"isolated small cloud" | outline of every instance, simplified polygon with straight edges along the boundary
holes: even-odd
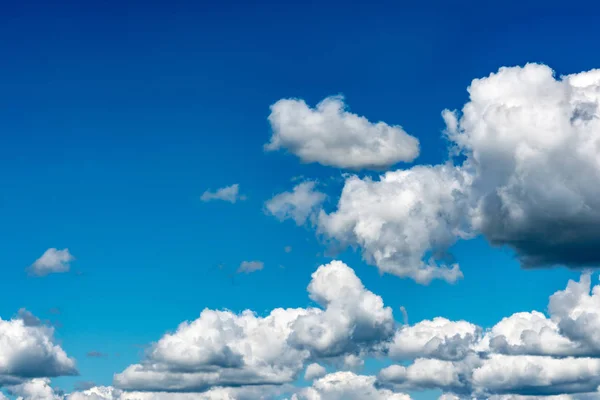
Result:
[[[68,249],[59,250],[55,248],[50,248],[29,267],[27,269],[30,275],[41,277],[54,273],[64,273],[70,271],[70,262],[74,260],[74,258],[70,253]]]
[[[314,181],[305,181],[295,186],[291,192],[284,192],[276,195],[265,203],[266,211],[281,221],[291,219],[295,221],[298,226],[302,225],[309,220],[313,220],[316,216],[326,198],[325,194],[315,189],[316,185]]]
[[[99,358],[106,357],[106,354],[98,351],[91,351],[87,353],[87,357],[92,358]]]
[[[342,96],[332,96],[324,99],[315,108],[311,108],[301,99],[282,99],[272,105],[269,120],[273,133],[270,142],[264,146],[267,151],[286,149],[297,156],[303,161],[309,163],[315,162],[329,166],[354,169],[382,169],[402,161],[412,162],[419,155],[419,140],[406,133],[401,126],[387,124],[383,122],[373,123],[364,117],[348,112]]]
[[[243,261],[240,265],[237,271],[237,273],[245,273],[247,274],[255,272],[263,269],[265,264],[261,261]]]
[[[202,194],[201,199],[204,202],[219,200],[228,202],[235,203],[239,200],[245,200],[246,197],[239,194],[239,184],[234,184],[229,186],[218,189],[215,191],[207,190]]]
[[[290,253],[292,251],[292,247],[290,246],[286,246],[285,245],[284,250],[286,253]]]
[[[26,309],[24,308],[20,308],[17,314],[17,318],[22,320],[25,325],[27,326],[31,326],[32,327],[42,325],[42,324],[41,320],[32,313]]]
[[[313,363],[309,365],[308,365],[305,372],[304,379],[308,381],[312,381],[312,380],[320,378],[326,375],[327,373],[325,368],[319,364],[317,363]]]

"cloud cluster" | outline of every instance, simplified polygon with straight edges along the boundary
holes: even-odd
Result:
[[[410,325],[397,323],[379,296],[365,288],[352,269],[338,260],[319,267],[313,274],[307,292],[318,307],[274,310],[262,317],[249,310],[238,314],[231,312],[205,309],[197,320],[182,323],[174,332],[166,334],[153,344],[141,362],[130,366],[115,376],[114,387],[96,387],[64,395],[51,389],[47,376],[74,373],[74,364],[59,347],[50,344],[52,330],[39,323],[27,324],[22,318],[0,323],[0,360],[1,376],[9,392],[28,399],[77,400],[185,400],[233,399],[244,400],[268,399],[283,395],[295,400],[364,399],[410,399],[406,393],[424,390],[440,390],[445,393],[440,399],[586,399],[600,396],[600,342],[597,334],[600,311],[600,285],[592,286],[590,274],[583,274],[578,282],[570,281],[565,288],[549,296],[548,315],[538,311],[518,312],[503,319],[487,330],[467,321],[453,321],[440,317]],[[374,375],[362,375],[349,371],[366,357],[385,357],[391,364]],[[299,388],[292,385],[304,371],[304,379],[313,381],[311,387]],[[35,356],[44,345],[46,350]],[[25,334],[32,338],[21,340]]]
[[[263,318],[250,311],[236,314],[226,311],[204,310],[198,320],[182,323],[175,332],[163,336],[152,348],[145,359],[115,376],[115,386],[127,391],[164,392],[205,392],[235,388],[254,388],[258,399],[260,391],[292,384],[303,370],[305,379],[314,381],[310,388],[300,389],[288,388],[296,399],[380,398],[385,399],[408,398],[402,393],[435,389],[445,391],[445,398],[539,398],[530,396],[547,396],[566,395],[581,397],[584,393],[594,393],[600,385],[600,348],[597,325],[600,321],[600,284],[592,288],[590,274],[584,274],[579,282],[570,281],[565,289],[554,293],[549,300],[548,315],[538,311],[514,313],[487,330],[467,321],[453,321],[440,317],[410,325],[396,323],[391,310],[380,297],[366,289],[351,268],[338,260],[317,268],[307,289],[309,296],[319,307],[275,310]],[[349,371],[351,362],[362,361],[362,357],[383,357],[398,362],[383,369],[375,376],[362,376]],[[327,374],[323,364],[343,370]]]
[[[323,100],[314,108],[310,108],[303,100],[293,99],[282,99],[272,105],[269,120],[273,133],[270,142],[264,146],[267,151],[286,149],[308,163],[316,162],[324,165],[342,168],[359,169],[367,168],[374,169],[385,168],[402,161],[412,162],[419,155],[419,140],[405,132],[401,126],[391,126],[383,122],[374,123],[361,116],[348,112],[342,96],[332,96]]]
[[[182,323],[174,333],[165,335],[155,344],[142,363],[132,365],[115,376],[115,384],[122,389],[150,391],[204,391],[216,386],[277,385],[293,382],[309,360],[325,360],[369,351],[392,336],[394,332],[394,321],[391,309],[384,306],[382,299],[365,288],[352,269],[337,260],[317,268],[308,287],[309,295],[320,307],[291,309],[276,309],[263,318],[250,310],[237,314],[227,311],[204,310],[197,320]]]
[[[596,250],[600,244],[600,148],[600,69],[557,78],[548,66],[529,63],[523,67],[503,68],[487,77],[474,80],[468,88],[469,100],[460,111],[445,110],[442,114],[446,124],[445,136],[448,140],[451,159],[448,163],[387,172],[377,179],[353,175],[347,177],[336,208],[330,212],[321,211],[317,223],[317,231],[327,239],[362,249],[363,258],[382,272],[410,278],[425,284],[436,278],[453,282],[463,275],[447,252],[457,240],[483,235],[492,245],[510,247],[525,268],[563,265],[575,268],[598,265],[600,256]],[[339,116],[339,103],[326,102],[313,111],[301,102],[286,100],[277,103],[271,117],[278,133],[270,146],[276,147],[307,127],[317,126],[311,134],[323,140],[331,135],[337,137],[338,128],[323,122],[329,120],[320,114]],[[314,142],[310,134],[306,140],[288,146],[300,152]],[[343,159],[355,160],[346,150]]]

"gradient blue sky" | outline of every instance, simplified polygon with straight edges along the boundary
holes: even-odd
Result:
[[[447,2],[270,2],[57,2],[3,2],[0,20],[0,228],[2,264],[0,315],[7,320],[23,306],[41,318],[60,321],[56,336],[68,354],[76,358],[81,376],[54,379],[53,383],[69,391],[78,380],[110,385],[113,374],[138,361],[143,347],[185,320],[195,319],[203,308],[252,309],[262,314],[275,307],[304,307],[310,303],[305,290],[315,267],[330,260],[312,231],[266,216],[262,207],[266,199],[292,186],[291,178],[303,176],[327,182],[333,198],[342,185],[341,169],[304,164],[284,152],[264,153],[263,146],[270,138],[269,106],[281,98],[298,96],[312,105],[328,95],[343,94],[352,111],[376,121],[399,124],[421,141],[420,164],[440,163],[446,156],[441,110],[459,108],[466,102],[468,83],[502,67],[542,61],[561,75],[600,66],[598,10],[541,2],[504,2],[489,6],[477,2],[454,5]],[[389,275],[381,276],[350,249],[337,257],[353,267],[366,285],[396,311],[404,305],[412,322],[439,315],[489,326],[512,312],[546,308],[547,297],[578,275],[565,269],[522,270],[509,250],[493,249],[482,238],[457,244],[453,250],[466,277],[454,285],[436,281],[427,287]],[[24,270],[49,247],[68,248],[75,257],[72,273],[32,278]],[[202,192],[236,183],[249,199],[235,204],[199,201]],[[265,268],[253,274],[229,276],[243,260],[262,260]],[[85,356],[91,350],[107,354],[100,359]]]

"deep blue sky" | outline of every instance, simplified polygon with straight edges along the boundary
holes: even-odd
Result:
[[[265,216],[262,203],[274,194],[292,187],[291,178],[301,175],[326,181],[342,172],[333,168],[301,164],[295,157],[280,153],[263,153],[262,145],[269,140],[268,107],[282,97],[301,97],[312,105],[326,96],[343,93],[352,111],[376,121],[399,124],[422,141],[419,163],[438,163],[446,157],[446,145],[440,136],[443,108],[460,108],[466,102],[469,82],[504,67],[542,61],[564,75],[600,66],[598,9],[537,2],[451,5],[446,2],[269,2],[63,2],[52,4],[4,1],[0,15],[0,245],[3,273],[0,283],[0,317],[7,319],[23,306],[41,317],[61,321],[56,333],[66,351],[77,359],[81,377],[55,379],[56,384],[68,389],[79,379],[110,385],[113,373],[138,360],[141,348],[184,320],[196,318],[203,308],[252,309],[262,313],[276,307],[309,305],[306,288],[314,267],[328,260],[312,231]],[[340,258],[356,269],[363,282],[397,312],[400,305],[406,306],[411,322],[440,315],[489,326],[512,312],[545,308],[548,296],[577,274],[565,270],[523,271],[508,251],[492,249],[481,239],[461,243],[454,249],[466,277],[454,286],[437,281],[426,287],[391,276],[380,277],[375,268],[367,266],[350,250]],[[49,247],[70,248],[76,273],[52,275],[42,279],[28,277],[24,270]],[[249,200],[238,203],[202,203],[198,198],[207,189],[213,189],[237,183]],[[263,260],[266,269],[250,275],[227,277],[244,260]],[[90,350],[109,354],[103,359],[85,357]],[[53,306],[62,310],[58,316],[48,313]]]

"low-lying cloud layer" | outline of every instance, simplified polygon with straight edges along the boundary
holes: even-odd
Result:
[[[274,310],[264,317],[250,310],[237,314],[231,312],[205,309],[197,320],[182,323],[174,332],[166,334],[152,345],[145,358],[115,375],[114,387],[94,387],[84,391],[65,394],[52,391],[48,377],[75,373],[74,364],[58,346],[52,344],[52,329],[39,324],[28,325],[21,319],[1,322],[0,329],[2,383],[9,392],[30,399],[82,400],[257,399],[281,398],[296,399],[409,399],[409,392],[437,389],[446,393],[440,399],[576,399],[597,398],[600,384],[600,342],[597,334],[600,322],[600,285],[592,286],[590,274],[583,274],[578,282],[570,281],[566,288],[549,296],[548,314],[537,311],[519,312],[504,318],[491,328],[485,329],[467,321],[453,321],[440,317],[408,325],[396,321],[390,308],[384,305],[383,299],[366,288],[351,268],[338,260],[317,268],[307,289],[309,296],[319,307]],[[365,358],[380,358],[391,364],[374,375],[365,375],[352,371]],[[309,388],[294,387],[294,382],[303,375],[313,383]],[[37,398],[31,393],[46,393]]]

